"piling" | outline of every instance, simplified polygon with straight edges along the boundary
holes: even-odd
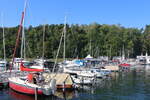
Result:
[[[84,84],[84,79],[81,75],[82,84]]]
[[[37,100],[37,88],[35,88],[35,100]]]
[[[65,92],[65,80],[63,83],[63,92]]]

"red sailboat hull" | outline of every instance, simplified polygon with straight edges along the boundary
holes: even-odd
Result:
[[[27,94],[32,95],[36,94],[35,93],[35,88],[29,87],[25,86],[27,85],[18,84],[11,82],[9,82],[9,87],[14,90],[18,92]],[[39,95],[42,95],[43,94],[42,90],[38,89],[37,89],[36,93]]]
[[[23,63],[21,63],[20,68],[21,71],[25,71],[34,72],[35,71],[36,72],[40,72],[44,71],[44,69],[40,69],[28,68],[23,65]]]

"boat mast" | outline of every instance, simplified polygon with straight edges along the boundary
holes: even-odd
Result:
[[[44,56],[45,46],[45,42],[44,44],[45,38],[44,40],[45,36],[45,24],[43,27],[43,47],[42,58],[44,61]]]
[[[126,60],[125,59],[125,48],[123,43],[123,45],[122,56],[122,61]]]
[[[5,33],[3,20],[3,13],[1,13],[1,16],[2,20],[1,18],[2,23],[3,35],[3,49],[4,57],[4,61],[6,61],[6,57],[5,46]],[[6,62],[5,65],[5,71],[7,69],[6,66]]]
[[[92,45],[91,41],[92,41],[90,36],[90,55],[92,55]]]
[[[65,56],[66,50],[65,52],[66,46],[66,42],[65,44],[66,40],[66,15],[65,17],[64,26],[63,30],[64,34],[64,49],[63,58],[64,62],[66,60]]]
[[[63,59],[65,62],[65,41],[66,27],[66,17],[65,15],[65,19],[63,31],[61,37],[59,44],[59,45],[56,56],[55,61],[52,72],[54,72],[56,66],[57,60],[59,53],[60,49],[63,39],[64,36],[64,48]]]
[[[2,22],[3,34],[3,46],[4,52],[3,50],[4,54],[4,60],[6,60],[6,56],[5,53],[6,55],[5,50],[5,34],[4,36],[5,32],[3,22],[3,13],[2,15]]]
[[[20,32],[21,32],[23,22],[24,18],[25,11],[23,11],[22,14],[21,20],[18,31],[15,45],[14,52],[13,52],[12,65],[10,67],[10,73],[11,75],[11,71],[13,67],[14,59],[16,55],[16,51],[18,47],[19,43]],[[26,0],[26,1],[27,1],[28,0]]]
[[[22,37],[21,46],[21,58],[25,58],[24,59],[26,58],[25,49],[25,27],[24,29],[25,25],[25,17],[23,19],[22,33]],[[24,5],[24,17],[25,15],[26,13],[27,0],[26,0]]]
[[[54,72],[56,66],[57,60],[59,53],[62,42],[63,38],[63,34],[64,36],[63,31],[61,37],[59,44],[59,45],[56,56],[55,61],[52,72]]]

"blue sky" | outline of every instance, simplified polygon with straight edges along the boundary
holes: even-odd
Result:
[[[67,15],[67,23],[72,24],[89,24],[95,22],[99,23],[100,24],[121,24],[122,26],[129,27],[141,28],[148,24],[150,24],[150,0],[28,0],[25,25],[27,26],[31,25],[36,26],[40,24],[59,24],[64,22],[64,16]],[[4,25],[9,27],[18,25],[20,23],[21,15],[22,10],[23,12],[24,4],[25,0],[0,0],[0,12],[2,12],[4,17],[3,16]],[[1,24],[1,19],[0,22]]]

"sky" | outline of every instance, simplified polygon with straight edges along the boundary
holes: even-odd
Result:
[[[27,0],[27,4],[25,20],[25,26],[30,26],[28,25],[36,26],[42,24],[59,24],[64,23],[64,17],[67,16],[67,23],[70,24],[90,24],[96,22],[100,24],[111,24],[109,25],[116,24],[120,24],[125,27],[144,28],[146,24],[147,25],[150,24],[150,0]],[[0,25],[1,27],[2,23],[7,27],[11,27],[19,25],[21,19],[21,15],[24,8],[25,0],[0,0],[0,12],[2,16],[1,15],[0,21]]]

